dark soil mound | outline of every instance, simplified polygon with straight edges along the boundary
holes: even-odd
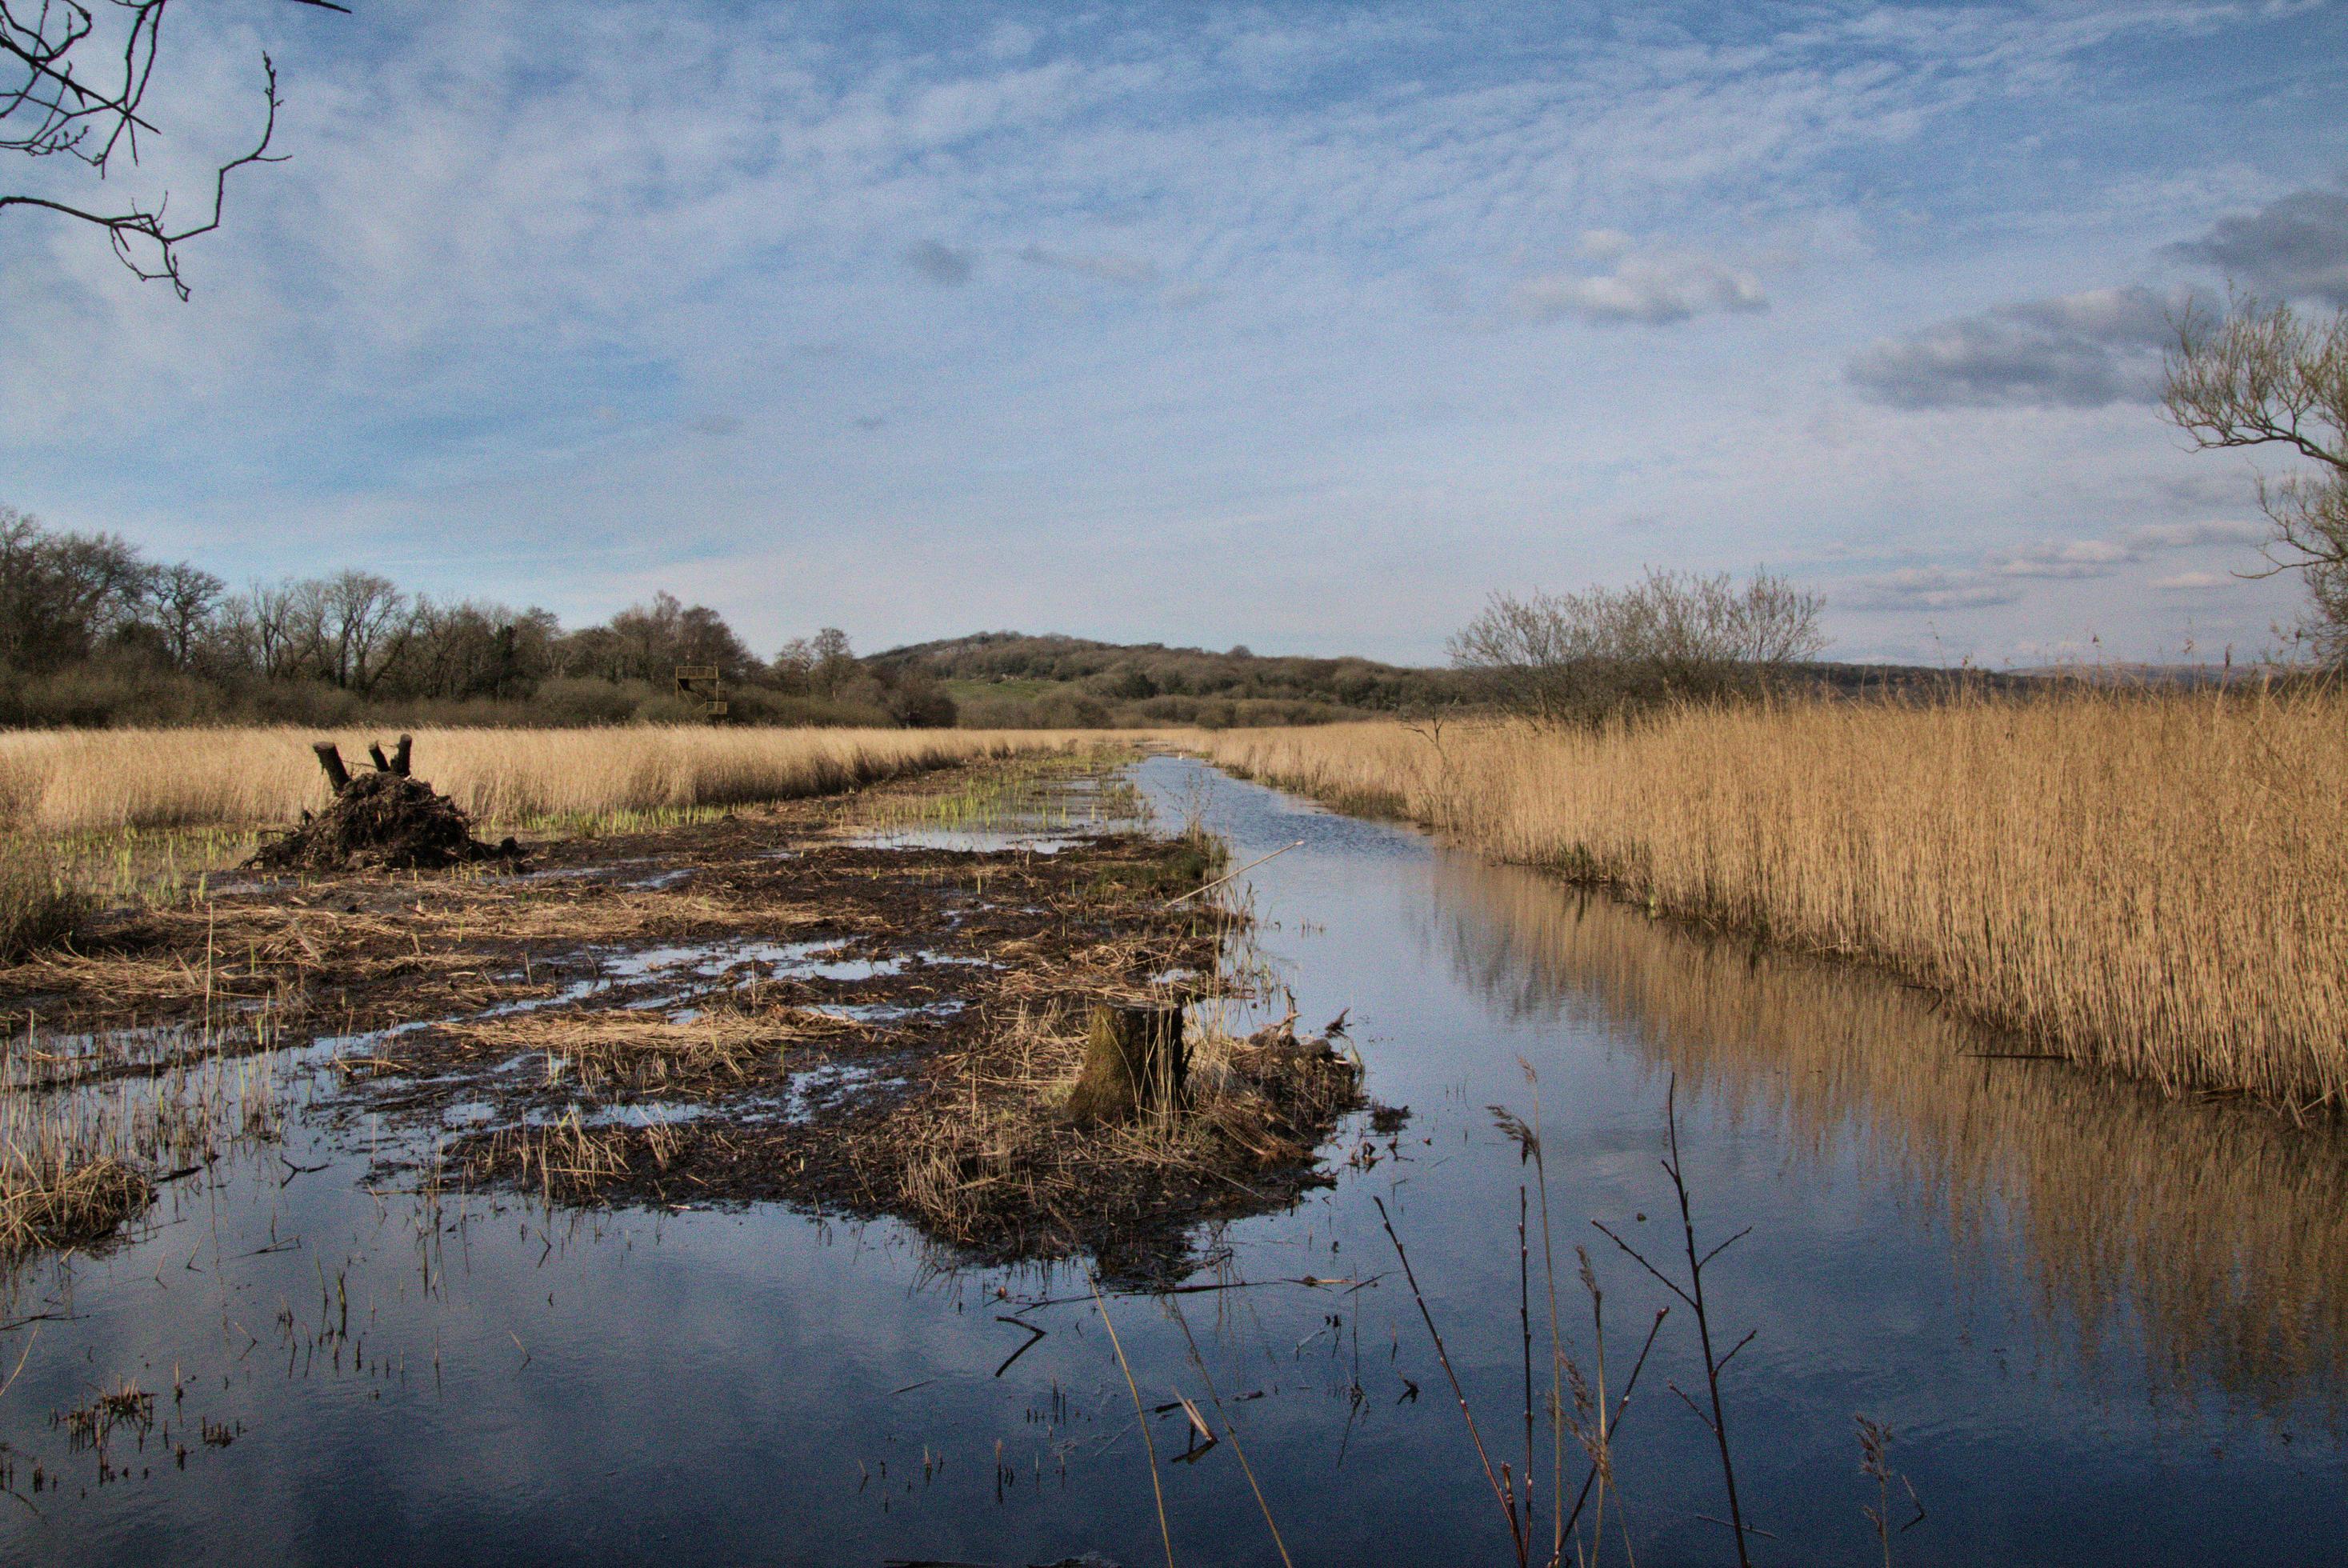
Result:
[[[248,864],[259,870],[331,872],[364,869],[432,869],[490,860],[519,858],[518,847],[510,837],[494,847],[471,838],[469,818],[450,799],[421,781],[395,772],[379,771],[354,776],[322,814],[305,814],[302,824],[285,836],[263,846]]]

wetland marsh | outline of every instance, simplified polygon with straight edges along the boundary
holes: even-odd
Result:
[[[191,1553],[219,1561],[571,1560],[1055,1563],[1092,1553],[1118,1563],[1508,1562],[1511,1548],[1374,1200],[1385,1205],[1485,1435],[1510,1457],[1522,1399],[1518,1216],[1530,1170],[1491,1108],[1529,1115],[1535,1073],[1572,1355],[1595,1365],[1570,1248],[1589,1245],[1618,1377],[1665,1293],[1588,1224],[1664,1251],[1663,1101],[1673,1083],[1694,1217],[1709,1242],[1754,1227],[1705,1276],[1722,1332],[1758,1332],[1723,1379],[1756,1562],[1880,1562],[1855,1415],[1890,1429],[1901,1563],[2323,1562],[2347,1525],[2348,1142],[2239,1101],[2185,1104],[2005,1047],[1881,975],[1715,941],[1591,893],[1162,755],[984,802],[983,779],[891,792],[541,848],[522,876],[391,878],[347,893],[275,951],[212,912],[207,969],[130,968],[109,980],[131,1037],[41,1003],[15,1025],[9,1106],[79,1104],[158,1176],[153,1200],[112,1245],[21,1261],[0,1317],[2,1548],[32,1562]],[[945,1118],[953,1060],[1004,1078],[1023,1001],[1179,988],[1233,1041],[1296,1014],[1360,1058],[1362,1099],[1330,1101],[1267,1183],[1147,1168],[1169,1207],[1144,1223],[1072,1202],[1021,1208],[977,1244],[910,1192],[805,1181],[797,1162],[853,1170],[858,1119]],[[1654,1562],[1732,1562],[1711,1435],[1669,1391],[1704,1378],[1684,1315],[1667,1321],[1615,1441],[1603,1556]],[[1220,873],[1174,833],[1212,834],[1223,870],[1282,851],[1227,884],[1221,925],[1163,908]],[[194,975],[211,1002],[174,1032],[158,998]],[[282,983],[295,955],[349,975],[339,994]],[[1543,1540],[1551,1516],[1545,1432],[1532,1511]],[[1146,803],[1159,836],[1125,833]]]

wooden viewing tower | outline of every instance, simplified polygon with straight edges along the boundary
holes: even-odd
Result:
[[[675,694],[683,699],[702,701],[704,717],[713,720],[726,716],[727,705],[723,696],[718,666],[678,665],[675,666]]]

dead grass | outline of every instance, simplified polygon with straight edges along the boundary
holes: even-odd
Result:
[[[987,1051],[973,1053],[923,1101],[909,1107],[863,1140],[872,1182],[930,1235],[972,1252],[1034,1259],[1092,1249],[1110,1272],[1143,1275],[1169,1273],[1188,1253],[1181,1237],[1202,1220],[1274,1206],[1326,1180],[1312,1158],[1344,1114],[1363,1105],[1359,1068],[1320,1039],[1300,1039],[1286,1023],[1241,1039],[1210,1027],[1192,1030],[1189,1091],[1182,1106],[1126,1120],[1078,1120],[1067,1109],[1084,1055],[1089,1004],[1048,1003],[1039,1009],[1021,1008]]]
[[[633,1168],[630,1143],[653,1130],[617,1125],[590,1127],[575,1110],[555,1123],[543,1126],[524,1125],[497,1130],[466,1150],[461,1174],[468,1181],[504,1181],[558,1202],[593,1202],[613,1184],[628,1177]],[[657,1138],[650,1140],[657,1165],[664,1170],[669,1162]]]
[[[860,1032],[854,1024],[805,1008],[769,1007],[757,1010],[714,1007],[685,1022],[643,1010],[570,1009],[448,1026],[449,1032],[494,1055],[535,1050],[545,1054],[549,1081],[568,1078],[583,1087],[649,1093],[692,1089],[738,1079],[762,1057],[781,1057],[794,1042],[823,1041]]]
[[[1436,826],[1483,852],[1610,884],[1641,907],[1881,965],[2053,1052],[2142,1078],[2168,1091],[2243,1091],[2302,1112],[2348,1099],[2348,700],[2335,693],[2149,695],[2081,691],[2040,700],[1979,699],[1922,709],[1853,703],[1693,710],[1591,733],[1453,724],[1435,732],[1386,724],[1192,735],[1185,742],[1224,766],[1352,808],[1401,815]]]
[[[154,1197],[154,1186],[144,1172],[122,1159],[106,1155],[72,1161],[50,1151],[11,1151],[0,1164],[0,1260],[11,1263],[45,1249],[93,1245],[111,1236],[124,1222],[145,1212]]]
[[[67,1428],[69,1445],[76,1451],[96,1449],[103,1463],[112,1435],[118,1429],[127,1429],[142,1441],[155,1421],[155,1396],[127,1378],[112,1388],[95,1391],[89,1399],[64,1414],[62,1423]]]
[[[12,961],[26,954],[57,944],[70,935],[90,913],[91,902],[46,846],[11,838],[0,841],[0,963]]]
[[[938,1240],[1008,1257],[1127,1248],[1110,1272],[1141,1274],[1177,1265],[1199,1221],[1278,1205],[1317,1179],[1313,1152],[1358,1092],[1353,1065],[1288,1038],[1201,1043],[1192,1102],[1179,1118],[1077,1128],[1064,1104],[1094,1002],[1165,1006],[1211,986],[1236,917],[1171,895],[1198,888],[1214,859],[1201,844],[1099,832],[1129,818],[1132,802],[1056,755],[903,780],[868,797],[782,804],[608,844],[546,843],[541,877],[376,873],[242,884],[189,903],[112,912],[87,946],[41,953],[0,973],[0,996],[22,1005],[25,1029],[0,1040],[0,1135],[12,1149],[49,1150],[52,1174],[108,1155],[146,1171],[177,1171],[233,1146],[251,1072],[265,1082],[274,1041],[337,1036],[335,1116],[365,1111],[418,1137],[382,1166],[388,1180],[417,1167],[425,1132],[434,1137],[433,1179],[521,1189],[558,1202],[803,1201],[831,1211],[905,1213]],[[1037,828],[1075,837],[1061,852],[873,847],[837,829],[877,825]]]
[[[427,729],[416,733],[416,770],[479,821],[513,829],[551,819],[671,813],[829,794],[980,758],[1070,751],[1093,740],[1071,733],[631,727],[596,729]],[[354,759],[387,735],[281,727],[17,732],[0,735],[0,826],[55,835],[120,830],[285,823],[324,804],[328,796],[310,744],[331,738]]]

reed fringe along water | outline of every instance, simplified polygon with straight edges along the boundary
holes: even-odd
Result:
[[[557,817],[687,810],[826,794],[985,757],[1064,751],[1086,742],[1058,732],[730,728],[675,726],[572,729],[432,729],[416,732],[416,772],[483,822],[515,825]],[[311,748],[314,741],[333,738],[352,758],[388,735],[277,727],[17,732],[0,734],[0,829],[48,834],[282,822],[324,804],[329,793]]]
[[[1185,742],[1220,765],[1348,808],[1419,820],[1484,853],[1608,884],[1653,914],[1669,914],[1881,965],[2045,1051],[2147,1078],[2169,1092],[2247,1092],[2302,1112],[2348,1105],[2348,700],[2336,691],[2155,694],[2075,690],[2039,698],[1973,697],[1932,707],[1830,702],[1688,709],[1595,730],[1541,729],[1519,724],[1364,725],[1187,735]]]

